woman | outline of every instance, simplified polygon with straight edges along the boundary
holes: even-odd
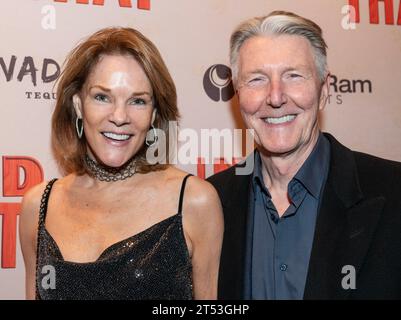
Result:
[[[30,299],[129,299],[215,299],[217,294],[217,278],[223,230],[221,206],[215,191],[208,183],[166,164],[150,164],[145,154],[159,143],[156,128],[162,129],[168,139],[168,121],[177,121],[176,90],[170,75],[156,47],[138,31],[128,28],[108,28],[97,32],[70,53],[57,89],[57,102],[52,121],[52,145],[56,160],[65,174],[63,178],[38,185],[26,194],[23,201],[20,223],[20,240],[26,268],[26,296]]]

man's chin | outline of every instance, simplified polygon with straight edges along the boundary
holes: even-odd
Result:
[[[262,144],[258,146],[258,150],[259,150],[261,154],[268,156],[285,156],[294,152],[296,146],[288,144],[273,144],[275,145],[269,144]]]

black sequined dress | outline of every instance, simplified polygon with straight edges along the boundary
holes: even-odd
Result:
[[[138,300],[147,299],[166,299],[185,300],[193,298],[192,287],[192,267],[183,231],[182,220],[182,204],[186,181],[190,174],[183,179],[178,208],[178,213],[158,223],[139,233],[112,245],[105,250],[95,262],[81,263],[65,261],[57,244],[47,230],[45,224],[48,200],[55,179],[49,182],[42,197],[39,217],[37,251],[36,286],[36,299],[81,299],[85,300],[96,299],[134,299]]]

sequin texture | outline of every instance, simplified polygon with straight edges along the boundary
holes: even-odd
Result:
[[[42,197],[39,218],[37,251],[36,294],[37,299],[65,300],[120,299],[146,300],[150,299],[175,300],[185,300],[193,298],[192,278],[192,267],[183,231],[181,208],[181,199],[178,213],[133,236],[112,245],[106,249],[96,261],[88,263],[80,263],[65,261],[55,241],[45,227],[45,219],[49,195],[55,179],[48,184]],[[47,266],[54,267],[55,287],[49,286],[50,276]]]

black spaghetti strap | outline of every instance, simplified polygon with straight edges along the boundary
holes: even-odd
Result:
[[[41,237],[41,230],[44,227],[48,204],[49,196],[51,190],[53,185],[57,179],[55,178],[48,182],[42,196],[39,211],[39,217],[37,234],[36,255],[36,266],[35,289],[35,299],[40,301],[40,297],[38,287],[38,278],[39,272],[38,268],[39,256],[39,252]]]
[[[41,201],[39,213],[39,226],[41,226],[44,224],[47,212],[48,203],[49,199],[49,195],[54,183],[58,180],[55,178],[48,182],[42,196]]]
[[[187,180],[193,174],[189,174],[185,176],[183,180],[180,192],[179,203],[178,210],[178,214],[181,214],[182,212],[183,198],[186,184]]]

